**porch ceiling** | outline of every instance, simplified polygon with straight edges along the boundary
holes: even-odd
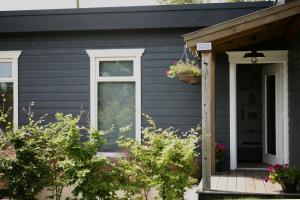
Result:
[[[257,43],[281,36],[288,40],[295,36],[300,28],[300,1],[295,1],[290,3],[272,7],[225,22],[187,34],[183,36],[188,48],[196,49],[197,43],[211,42],[213,47],[213,52],[220,52],[242,48],[250,45],[254,43],[250,38],[254,36],[256,37],[255,43]]]

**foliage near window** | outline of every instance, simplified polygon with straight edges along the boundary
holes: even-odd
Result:
[[[197,155],[195,151],[199,139],[198,134],[199,128],[195,129],[191,129],[191,131],[182,135],[180,139],[178,131],[171,128],[163,129],[157,128],[154,121],[148,116],[146,117],[150,126],[142,130],[143,140],[141,144],[135,140],[126,137],[122,137],[119,142],[120,146],[124,149],[127,155],[127,156],[119,160],[119,170],[123,173],[123,177],[129,177],[123,182],[122,189],[126,191],[128,196],[131,196],[143,193],[143,199],[147,199],[149,192],[152,187],[158,189],[160,198],[167,200],[182,200],[186,189],[197,181],[192,176],[195,169],[194,162]]]
[[[0,128],[3,132],[4,131],[11,128],[13,124],[13,113],[10,111],[12,111],[13,103],[13,83],[11,83],[1,82],[0,85],[0,109],[3,115],[0,116],[4,116],[6,117],[2,117],[2,119],[0,123]]]
[[[115,191],[118,191],[118,185],[115,180],[116,174],[114,173],[113,166],[107,158],[99,156],[96,156],[98,149],[106,142],[104,138],[106,132],[85,128],[79,128],[78,124],[80,119],[80,116],[73,118],[72,115],[64,115],[60,114],[56,114],[57,122],[52,129],[66,129],[63,131],[55,131],[58,133],[55,141],[62,153],[61,159],[59,159],[59,166],[61,167],[63,175],[62,179],[66,186],[75,186],[73,190],[73,195],[79,199],[87,200],[102,199],[115,199],[116,197]],[[82,143],[80,140],[82,130],[83,131],[87,132],[90,137],[88,141]]]
[[[107,152],[111,152],[118,151],[117,141],[120,135],[119,130],[122,127],[124,127],[130,124],[135,125],[135,84],[130,82],[126,83],[122,82],[121,83],[116,82],[112,82],[108,83],[98,83],[98,94],[99,98],[98,109],[98,128],[103,130],[107,129],[111,129],[113,124],[114,128],[108,136],[107,138],[107,142],[100,151]],[[128,137],[135,138],[135,129],[133,128],[128,135]]]
[[[56,200],[61,199],[62,190],[66,186],[75,186],[73,191],[74,197],[82,196],[82,199],[113,199],[118,185],[114,181],[116,179],[110,163],[108,159],[96,156],[97,151],[105,142],[104,136],[105,132],[91,129],[83,127],[79,127],[80,116],[64,115],[60,113],[55,114],[56,122],[45,124],[43,126],[43,119],[34,122],[34,115],[29,108],[28,120],[28,124],[22,126],[16,131],[11,130],[1,135],[0,173],[1,177],[0,182],[4,183],[0,194],[16,199],[33,200],[37,194],[45,187],[49,188],[51,195],[47,198]],[[82,143],[80,138],[83,131],[89,134],[90,140]]]
[[[34,200],[36,194],[49,184],[50,170],[50,166],[48,165],[47,142],[47,137],[46,132],[43,131],[43,127],[41,126],[42,120],[36,121],[33,120],[33,114],[29,111],[28,120],[28,124],[22,126],[16,131],[9,130],[1,135],[0,146],[1,144],[0,163],[0,180],[2,184],[2,188],[0,188],[0,194],[8,196],[10,198],[15,199]],[[1,116],[1,120],[5,120],[6,116]]]
[[[0,135],[0,198],[7,197],[12,199],[33,200],[42,189],[48,188],[51,194],[48,198],[58,200],[62,198],[63,187],[72,186],[74,199],[90,200],[101,199],[105,200],[122,199],[147,199],[150,189],[154,187],[158,189],[160,198],[167,200],[183,199],[184,190],[196,181],[192,176],[196,154],[195,150],[198,140],[197,129],[193,129],[181,137],[177,136],[178,132],[172,128],[162,129],[156,127],[154,122],[148,116],[149,127],[143,129],[143,144],[131,138],[121,137],[119,144],[125,151],[127,156],[113,161],[105,157],[97,156],[97,152],[106,142],[105,136],[107,132],[79,126],[81,115],[75,116],[68,114],[56,113],[55,122],[46,123],[43,118],[36,121],[33,113],[29,107],[28,114],[28,123],[19,127],[16,131],[10,129]],[[89,140],[85,142],[80,141],[82,134],[89,135]],[[125,191],[125,197],[117,196],[117,192],[121,190]],[[121,128],[122,132],[130,130],[127,128]],[[0,119],[4,119],[8,115],[2,115]]]

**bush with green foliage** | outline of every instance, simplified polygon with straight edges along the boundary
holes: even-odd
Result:
[[[1,189],[0,193],[2,197],[5,195],[12,199],[34,200],[36,194],[49,184],[50,169],[48,164],[47,143],[47,136],[42,125],[42,119],[35,121],[33,120],[34,114],[29,111],[28,118],[28,124],[19,127],[19,129],[15,131],[11,129],[3,132],[0,138],[1,149],[0,158],[0,172],[1,176],[0,179],[4,186]]]
[[[17,199],[32,200],[44,188],[48,188],[51,194],[48,198],[57,200],[61,198],[63,188],[67,186],[74,186],[72,193],[76,199],[113,199],[117,197],[115,193],[118,189],[115,176],[113,166],[107,158],[96,156],[98,150],[105,142],[104,136],[106,132],[84,127],[79,127],[80,115],[74,117],[70,114],[66,115],[59,113],[55,115],[56,121],[52,123],[43,123],[43,119],[34,122],[34,115],[29,108],[28,120],[28,124],[21,126],[15,131],[11,130],[1,135],[1,139],[0,170],[1,180],[4,184],[4,188],[0,192],[3,196],[7,196],[13,199]],[[91,139],[85,142],[81,142],[81,136],[84,132],[88,134]],[[9,149],[11,156],[6,156]]]
[[[105,136],[108,132],[95,130],[88,127],[80,127],[79,123],[82,114],[75,116],[68,114],[56,113],[54,122],[46,123],[43,117],[36,121],[33,113],[29,107],[28,116],[28,123],[19,127],[17,130],[7,129],[0,136],[1,151],[0,156],[0,196],[15,199],[33,200],[42,189],[47,188],[51,193],[48,198],[57,200],[61,199],[64,187],[72,186],[73,199],[91,200],[98,199],[106,200],[121,199],[147,199],[151,189],[156,188],[159,192],[159,196],[165,200],[171,200],[182,199],[185,189],[195,183],[192,173],[194,168],[193,162],[196,156],[195,150],[198,141],[197,130],[193,129],[181,137],[177,136],[178,131],[171,128],[163,129],[157,128],[153,120],[146,116],[150,126],[142,130],[143,138],[142,143],[124,136],[120,137],[119,146],[125,150],[125,156],[113,161],[107,158],[97,155],[98,150],[106,143]],[[89,136],[89,140],[85,142],[80,141],[83,133]],[[121,190],[125,192],[124,198],[117,196],[117,192]],[[4,119],[6,115],[0,116],[0,120]],[[128,128],[122,128],[125,133]]]
[[[98,199],[108,200],[109,199],[116,199],[116,192],[118,189],[118,185],[116,182],[116,176],[113,164],[105,157],[97,156],[97,152],[105,142],[104,135],[105,137],[106,132],[83,127],[79,129],[78,123],[80,119],[80,116],[73,118],[72,115],[68,115],[56,114],[57,123],[50,126],[54,132],[59,133],[59,129],[66,129],[59,134],[58,134],[54,141],[62,152],[58,163],[61,168],[63,173],[62,178],[64,185],[74,186],[73,195],[79,199],[91,200]],[[89,140],[82,143],[80,139],[82,131],[87,132],[89,136]]]
[[[173,128],[162,129],[157,127],[152,119],[148,116],[145,116],[150,126],[142,129],[142,134],[143,138],[142,143],[124,136],[120,138],[119,145],[125,152],[125,156],[119,159],[118,168],[124,175],[120,177],[128,177],[121,185],[123,186],[122,190],[126,191],[127,195],[133,197],[134,195],[139,199],[148,199],[148,195],[151,188],[156,188],[159,193],[159,197],[165,200],[179,200],[183,199],[184,192],[189,187],[193,185],[196,181],[192,176],[195,169],[194,161],[197,155],[195,150],[199,141],[199,135],[198,137],[199,128],[195,129],[183,134],[179,137],[179,132]],[[144,194],[141,196],[137,195],[139,194]]]

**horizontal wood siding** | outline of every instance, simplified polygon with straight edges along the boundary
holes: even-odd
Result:
[[[289,98],[288,96],[289,102],[289,145],[290,163],[300,168],[300,144],[299,146],[300,140],[300,132],[299,134],[300,126],[299,120],[300,118],[300,36],[298,31],[298,33],[293,41],[291,41],[289,49],[289,71],[288,75],[289,81],[288,79],[289,89]]]
[[[225,53],[217,55],[216,66],[216,142],[225,144],[228,148],[229,150],[230,144],[230,139],[229,116],[229,66],[228,59],[227,55]],[[228,154],[225,160],[226,164],[227,165],[225,166],[229,168],[229,156]]]
[[[174,29],[161,31],[157,30],[147,31],[100,32],[48,33],[30,34],[0,35],[0,50],[23,50],[19,60],[19,120],[21,124],[26,122],[26,113],[22,111],[23,107],[27,108],[32,100],[36,103],[33,109],[37,116],[41,116],[48,113],[50,116],[46,118],[52,121],[54,112],[60,112],[78,114],[81,108],[85,111],[82,121],[82,125],[88,120],[87,116],[89,112],[90,96],[89,58],[85,51],[87,49],[128,48],[145,48],[145,52],[142,58],[142,111],[153,117],[157,122],[158,126],[163,127],[172,126],[184,130],[194,127],[201,121],[201,86],[193,86],[165,77],[164,73],[168,66],[180,58],[183,50],[183,41],[181,35],[192,30],[190,29]]]

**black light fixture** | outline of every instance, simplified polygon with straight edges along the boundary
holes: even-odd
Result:
[[[263,53],[259,52],[258,53],[256,49],[254,49],[249,53],[245,53],[244,58],[251,58],[251,63],[255,64],[256,62],[257,64],[258,58],[263,58],[266,56]],[[257,39],[255,35],[253,35],[249,37],[249,40],[253,41],[254,44],[256,40]]]
[[[256,62],[257,64],[258,58],[264,58],[265,56],[263,53],[259,52],[256,51],[258,50],[253,50],[249,53],[245,53],[244,58],[251,58],[251,63],[255,64]]]

